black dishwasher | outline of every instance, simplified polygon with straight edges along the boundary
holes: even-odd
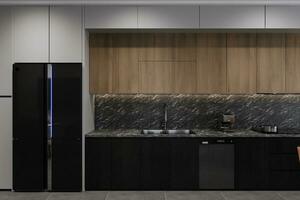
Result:
[[[235,180],[234,167],[234,152],[235,147],[233,141],[229,139],[216,139],[212,140],[204,140],[200,142],[199,149],[199,188],[204,190],[209,189],[215,190],[224,189],[234,189],[235,187],[234,178]]]

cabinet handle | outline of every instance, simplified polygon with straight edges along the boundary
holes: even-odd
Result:
[[[202,144],[208,144],[210,142],[206,141],[202,141]]]

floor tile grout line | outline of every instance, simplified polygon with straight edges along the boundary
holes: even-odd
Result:
[[[104,200],[107,200],[109,195],[109,191],[108,190],[105,196]]]
[[[168,192],[164,191],[164,200],[167,200],[167,193]]]
[[[46,199],[44,200],[49,200],[49,199],[51,195],[52,194],[48,192],[48,195]]]
[[[220,193],[221,197],[225,200],[228,200],[223,193],[223,191],[220,191]]]
[[[280,192],[276,192],[276,193],[280,198],[284,200],[288,200],[288,199],[281,195]]]

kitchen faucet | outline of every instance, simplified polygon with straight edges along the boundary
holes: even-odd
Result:
[[[165,130],[167,130],[168,114],[167,111],[167,105],[165,102],[163,109],[164,107],[164,121],[162,123],[162,128]]]

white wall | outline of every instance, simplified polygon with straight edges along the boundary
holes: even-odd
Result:
[[[0,189],[10,189],[12,185],[12,98],[0,98]]]

